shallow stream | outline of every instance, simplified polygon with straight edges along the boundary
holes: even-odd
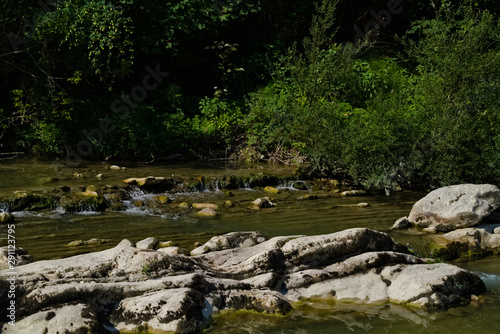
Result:
[[[26,249],[38,260],[59,258],[113,247],[124,238],[135,242],[154,235],[161,241],[170,241],[191,251],[195,242],[204,243],[213,236],[234,231],[258,231],[269,237],[280,235],[312,235],[330,233],[354,227],[366,227],[389,233],[394,240],[410,246],[419,256],[428,256],[425,239],[419,236],[389,230],[395,220],[408,214],[414,202],[426,194],[413,192],[400,192],[387,196],[339,197],[327,196],[314,200],[299,200],[298,198],[312,191],[300,191],[282,184],[280,194],[268,194],[261,190],[241,189],[232,191],[231,201],[248,201],[264,196],[270,196],[277,206],[257,212],[221,210],[217,217],[210,219],[195,217],[192,211],[184,210],[161,211],[132,205],[133,200],[147,200],[152,196],[137,191],[124,212],[88,212],[69,214],[59,210],[44,213],[15,212],[17,246]],[[482,304],[476,303],[442,312],[431,312],[395,305],[370,306],[339,303],[324,300],[306,301],[287,317],[281,318],[241,312],[225,312],[216,318],[207,333],[298,333],[310,334],[343,332],[398,333],[497,333],[500,326],[500,257],[491,257],[457,265],[479,273],[490,290]],[[214,164],[179,164],[161,165],[121,164],[125,169],[109,170],[110,163],[89,163],[78,168],[69,168],[55,161],[18,160],[0,162],[0,196],[11,196],[15,190],[34,190],[64,186],[120,184],[127,177],[166,176],[176,175],[185,178],[195,176],[246,175],[263,172],[275,175],[292,175],[292,170],[268,165],[245,168],[225,162]],[[168,194],[176,203],[181,201],[212,203],[222,206],[227,199],[222,191]],[[67,244],[76,240],[88,240],[93,238],[110,239],[106,244],[71,247]],[[0,225],[0,246],[6,245],[6,227]],[[345,206],[362,202],[369,203],[367,207]]]

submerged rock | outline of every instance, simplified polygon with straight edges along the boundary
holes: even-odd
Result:
[[[408,220],[415,225],[422,228],[428,228],[428,232],[446,232],[460,228],[473,226],[478,224],[493,211],[500,206],[500,189],[494,185],[484,184],[480,185],[470,184],[462,184],[437,189],[431,192],[426,196],[414,204],[409,216]]]
[[[177,333],[200,333],[213,313],[226,308],[272,314],[287,314],[298,299],[319,297],[358,303],[377,304],[392,302],[428,308],[443,308],[468,303],[473,295],[478,295],[485,291],[484,283],[474,274],[449,264],[424,264],[422,260],[412,255],[401,253],[406,248],[393,242],[387,234],[363,228],[356,228],[330,234],[315,236],[283,236],[265,240],[258,232],[245,232],[231,233],[211,239],[198,253],[208,251],[207,253],[190,257],[151,249],[140,249],[127,240],[108,250],[57,260],[41,261],[17,267],[17,324],[27,333],[43,333],[84,332],[99,333],[103,330],[102,323],[108,323],[121,331],[173,331]],[[0,287],[8,287],[7,270],[0,271]],[[7,289],[0,289],[0,306],[8,302]]]

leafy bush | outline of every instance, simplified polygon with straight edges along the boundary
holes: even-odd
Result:
[[[284,148],[290,152],[298,148],[314,169],[324,172],[344,173],[368,187],[391,189],[396,184],[407,186],[423,185],[432,187],[463,182],[498,182],[500,178],[496,165],[499,161],[499,130],[500,65],[499,24],[488,11],[474,11],[471,6],[463,5],[453,12],[451,7],[443,6],[434,19],[417,21],[401,42],[407,52],[399,59],[382,57],[373,52],[361,54],[359,49],[349,44],[327,46],[321,42],[329,28],[324,18],[331,14],[325,6],[319,9],[320,16],[313,21],[310,39],[305,40],[303,53],[292,50],[277,65],[273,82],[253,95],[249,102],[249,144],[265,155]]]

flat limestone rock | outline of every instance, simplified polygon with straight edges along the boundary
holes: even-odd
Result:
[[[6,328],[3,333],[102,333],[104,323],[123,331],[134,332],[148,330],[155,332],[199,333],[214,313],[224,309],[245,310],[267,314],[286,315],[298,300],[315,297],[366,304],[382,304],[391,302],[427,308],[445,308],[470,302],[472,294],[478,295],[485,291],[484,284],[477,275],[449,264],[426,264],[420,259],[404,252],[406,248],[395,243],[387,234],[364,228],[356,228],[330,234],[314,236],[281,236],[267,240],[257,232],[244,232],[230,233],[213,239],[209,253],[193,256],[167,253],[147,247],[137,247],[125,239],[112,249],[55,260],[41,261],[18,266],[16,270],[16,331]],[[0,305],[8,305],[7,292],[10,286],[8,270],[0,270]]]
[[[392,250],[397,246],[387,234],[364,228],[354,228],[334,233],[325,235],[303,237],[290,240],[282,247],[283,253],[287,260],[287,266],[290,267],[302,268],[328,265],[337,261],[343,257],[355,253],[379,250]]]
[[[428,231],[442,232],[446,232],[460,228],[470,227],[478,224],[493,211],[500,206],[500,189],[494,185],[486,184],[477,185],[473,184],[462,184],[437,189],[431,192],[426,196],[415,203],[407,219],[415,225],[422,228],[428,228]]]
[[[99,334],[110,333],[105,331],[98,319],[98,312],[90,306],[82,303],[74,305],[68,305],[33,314],[21,320],[15,322],[15,327],[8,324],[3,326],[3,334],[36,334],[59,333],[92,333]]]
[[[195,290],[187,288],[182,288],[178,289],[171,289],[148,293],[140,296],[125,299],[121,301],[117,311],[113,315],[112,320],[116,323],[115,327],[119,330],[132,331],[136,329],[138,324],[147,323],[148,327],[155,331],[175,332],[181,334],[198,332],[203,318],[202,310],[205,305],[204,298],[200,293]]]

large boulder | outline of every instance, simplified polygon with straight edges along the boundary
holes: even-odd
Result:
[[[427,308],[441,308],[451,304],[468,304],[472,294],[485,289],[484,284],[478,276],[460,268],[449,264],[425,264],[415,256],[391,252],[371,252],[352,257],[344,261],[327,267],[321,270],[307,270],[291,274],[286,281],[287,295],[289,299],[298,301],[303,298],[323,297],[328,296],[337,301],[369,304],[378,304],[392,302]]]
[[[330,234],[317,236],[290,236],[276,237],[266,240],[257,232],[235,233],[217,237],[207,244],[208,253],[189,257],[183,255],[166,253],[146,247],[137,247],[127,240],[108,250],[56,260],[41,261],[16,267],[16,330],[4,326],[4,333],[102,333],[105,323],[125,332],[161,332],[194,333],[200,332],[213,313],[223,309],[246,310],[269,314],[286,315],[299,299],[316,297],[367,304],[392,302],[430,308],[442,308],[469,303],[473,294],[478,295],[486,289],[478,276],[455,266],[444,264],[427,264],[415,256],[403,253],[405,248],[393,242],[387,234],[364,228],[357,228]],[[0,271],[0,308],[9,304],[8,290],[11,285],[9,269]]]
[[[408,218],[409,221],[418,227],[424,228],[430,232],[446,232],[460,228],[473,226],[478,224],[493,211],[500,206],[500,189],[494,185],[484,184],[480,185],[468,184],[462,184],[437,189],[431,192],[426,196],[415,203]]]

